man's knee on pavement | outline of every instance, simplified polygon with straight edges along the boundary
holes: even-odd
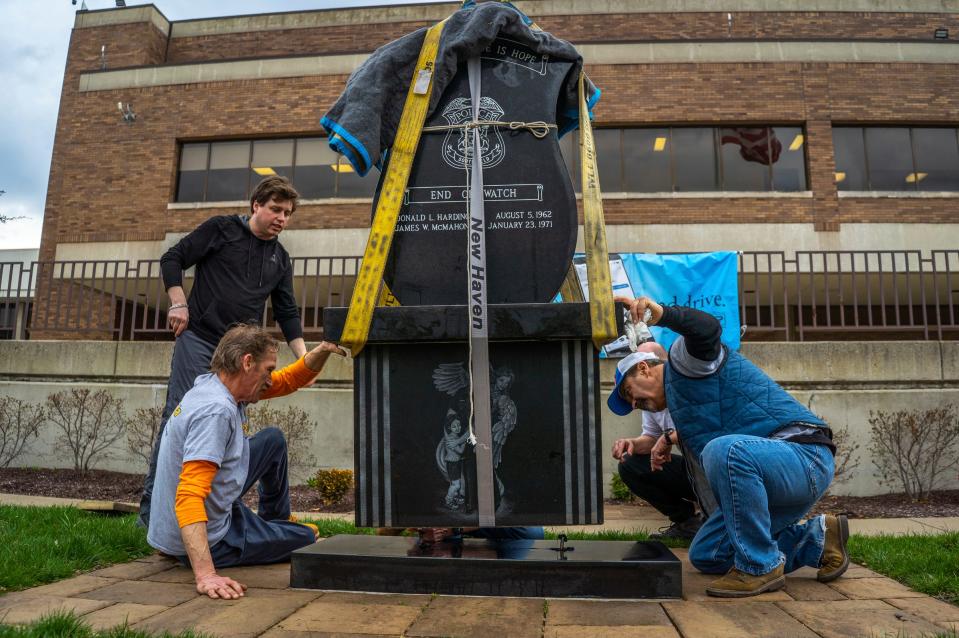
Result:
[[[689,549],[689,561],[699,572],[710,574],[715,574],[726,573],[732,565],[732,558],[717,558],[715,554],[715,548],[703,542],[698,542],[694,539]]]

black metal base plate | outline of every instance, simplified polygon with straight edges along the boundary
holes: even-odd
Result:
[[[415,537],[339,535],[294,552],[291,559],[291,586],[298,588],[370,592],[492,596],[614,598],[682,598],[681,562],[660,542],[603,541],[568,541],[565,552],[558,551],[560,542],[553,540],[521,540],[493,541],[469,539],[422,545]]]

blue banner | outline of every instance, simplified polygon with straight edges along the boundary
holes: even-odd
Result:
[[[738,295],[737,253],[729,252],[663,255],[638,253],[620,253],[626,273],[636,296],[648,296],[664,306],[683,306],[695,308],[714,315],[723,326],[722,340],[730,348],[738,350],[740,346],[740,321]],[[653,326],[651,330],[656,340],[668,350],[677,336],[672,330]]]

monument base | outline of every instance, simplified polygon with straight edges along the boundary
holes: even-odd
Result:
[[[682,598],[681,562],[660,542],[603,541],[569,541],[564,544],[556,540],[499,540],[467,539],[426,544],[414,537],[339,535],[294,552],[291,559],[291,586],[297,588],[372,592],[491,596],[601,598]]]

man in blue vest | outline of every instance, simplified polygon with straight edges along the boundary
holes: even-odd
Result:
[[[799,522],[826,491],[834,475],[834,447],[830,428],[743,356],[721,344],[722,327],[715,317],[696,309],[674,306],[665,308],[647,297],[636,299],[616,298],[627,305],[635,323],[641,321],[648,309],[652,314],[648,324],[665,326],[681,335],[670,348],[668,361],[646,358],[625,370],[616,369],[615,386],[607,402],[613,412],[622,416],[637,408],[654,412],[669,408],[687,463],[701,467],[706,480],[718,505],[696,535],[689,550],[690,562],[703,573],[725,574],[707,587],[707,594],[720,597],[746,597],[781,588],[785,583],[784,574],[805,566],[819,567],[817,579],[826,583],[839,577],[849,567],[847,518],[826,515]],[[669,441],[656,443],[653,462],[669,460]]]

